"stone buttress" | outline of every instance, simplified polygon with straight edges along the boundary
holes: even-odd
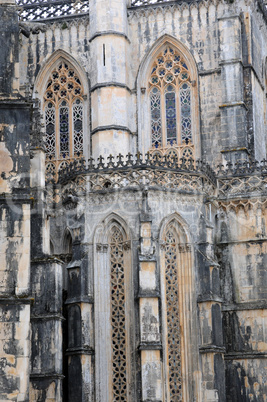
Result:
[[[1,27],[0,86],[0,401],[106,402],[117,400],[132,402],[237,402],[264,402],[266,397],[266,311],[267,200],[266,123],[267,10],[263,0],[202,0],[194,1],[90,0],[62,2],[0,0]]]
[[[1,1],[0,6],[1,25],[0,29],[1,43],[0,68],[1,73],[0,82],[0,170],[1,174],[0,183],[0,260],[0,378],[1,400],[29,401],[29,381],[31,346],[30,335],[30,313],[31,305],[30,276],[30,213],[31,209],[30,188],[30,118],[31,104],[19,95],[19,30],[16,6],[15,1]]]

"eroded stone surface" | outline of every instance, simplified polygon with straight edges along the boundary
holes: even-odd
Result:
[[[260,167],[250,162],[266,158],[266,15],[262,1],[218,1],[166,2],[131,8],[126,1],[91,0],[89,14],[18,25],[17,6],[11,1],[0,1],[2,47],[0,57],[0,395],[0,401],[111,401],[119,391],[127,401],[265,401],[266,391],[266,231],[266,173],[265,162]],[[127,154],[151,150],[149,80],[154,59],[166,46],[175,47],[185,58],[191,76],[193,157],[204,159],[215,170],[218,163],[247,162],[243,165],[220,168],[216,178],[199,167],[182,165],[177,171],[169,165],[150,159],[146,167],[133,168],[132,156]],[[41,117],[44,113],[44,96],[51,73],[65,61],[75,72],[83,89],[83,154],[85,158],[104,156],[97,161],[99,168],[88,168],[65,171],[64,181],[45,183],[46,158]],[[163,154],[175,148],[166,143]],[[59,130],[59,119],[54,127]]]

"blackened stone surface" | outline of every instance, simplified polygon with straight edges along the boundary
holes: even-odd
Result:
[[[0,22],[1,20],[0,29],[1,50],[0,55],[0,93],[7,95],[11,95],[13,91],[12,85],[13,83],[15,63],[19,62],[19,29],[17,12],[14,6],[5,6],[1,5],[0,10]]]
[[[77,356],[73,355],[74,356],[69,356],[68,374],[69,382],[68,386],[69,388],[69,401],[75,402],[79,402],[83,401],[82,392],[83,387],[82,386],[82,378],[81,374],[82,370],[81,363],[81,356]]]

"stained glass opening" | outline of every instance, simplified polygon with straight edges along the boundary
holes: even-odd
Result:
[[[83,154],[83,139],[84,133],[83,129],[84,121],[83,90],[79,76],[73,67],[69,63],[61,61],[54,69],[50,75],[46,85],[46,90],[44,96],[44,106],[46,134],[45,139],[46,153],[46,157],[49,161],[55,165],[55,170],[58,170],[63,160],[69,160],[74,158]]]
[[[169,144],[184,145],[192,144],[192,123],[191,80],[188,67],[183,57],[176,49],[171,46],[167,46],[155,60],[152,66],[149,83],[151,130],[151,141],[153,146],[158,147],[165,147]]]
[[[152,143],[156,145],[157,145],[161,144],[162,140],[161,125],[161,97],[159,89],[155,87],[151,90],[150,95],[151,119],[151,125]]]
[[[168,85],[165,91],[165,97],[166,117],[166,123],[167,137],[167,141],[174,140],[176,140],[176,106],[175,93],[175,89],[172,85]]]
[[[46,148],[46,152],[47,158],[51,159],[55,157],[56,152],[55,133],[55,107],[53,103],[52,102],[48,102],[45,109],[45,118],[46,134],[45,138]]]

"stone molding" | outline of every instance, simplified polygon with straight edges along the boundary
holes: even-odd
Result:
[[[96,90],[101,88],[116,87],[123,88],[127,90],[128,92],[132,93],[132,91],[128,86],[123,83],[115,82],[102,82],[104,83],[99,83],[94,85],[94,86],[90,88],[90,92],[92,92]]]
[[[191,10],[194,8],[200,8],[201,6],[207,8],[211,5],[217,6],[222,3],[225,4],[225,0],[201,0],[197,2],[188,2],[183,0],[178,2],[170,1],[158,1],[155,3],[153,3],[148,0],[136,0],[132,2],[132,6],[128,10],[128,16],[130,19],[135,18],[142,17],[140,16],[147,17],[150,15],[155,15],[159,13],[165,14],[168,12],[174,13],[177,9],[181,12],[185,10]],[[136,3],[142,3],[137,5]]]
[[[152,156],[149,152],[143,157],[140,152],[134,156],[130,153],[125,156],[120,154],[115,157],[111,155],[105,159],[101,155],[98,159],[97,164],[93,158],[87,160],[80,158],[66,164],[66,166],[57,173],[54,166],[50,166],[52,162],[48,162],[46,172],[48,183],[56,183],[57,181],[62,185],[66,184],[79,177],[87,176],[91,191],[98,190],[126,188],[127,187],[142,188],[144,185],[157,188],[160,187],[172,189],[179,189],[191,193],[198,193],[203,191],[207,194],[213,194],[216,186],[216,178],[211,168],[204,162],[199,160],[195,161],[190,158],[184,158],[170,157],[166,155],[161,156],[156,154]]]
[[[259,209],[264,210],[267,206],[267,195],[261,199],[259,199],[255,197],[254,198],[250,198],[246,197],[243,199],[236,199],[238,200],[232,199],[218,200],[218,204],[221,211],[229,212],[232,210],[236,213],[240,210],[244,210],[245,214],[246,213],[250,210],[255,210]]]
[[[103,31],[97,32],[89,39],[89,43],[90,42],[96,38],[96,37],[110,35],[120,36],[124,38],[130,43],[128,36],[121,32],[117,31],[109,30],[111,31]]]
[[[223,347],[215,345],[202,345],[204,346],[199,346],[199,351],[201,354],[210,353],[220,353],[225,354],[226,350],[225,347]]]
[[[230,352],[225,354],[224,357],[225,360],[237,360],[256,359],[267,359],[267,354],[266,352],[248,351],[249,352],[243,351],[239,351],[241,352]]]
[[[93,135],[98,132],[113,130],[121,131],[125,131],[130,133],[131,135],[131,130],[127,127],[126,126],[114,125],[109,125],[105,126],[99,126],[95,128],[91,131],[91,135]]]

